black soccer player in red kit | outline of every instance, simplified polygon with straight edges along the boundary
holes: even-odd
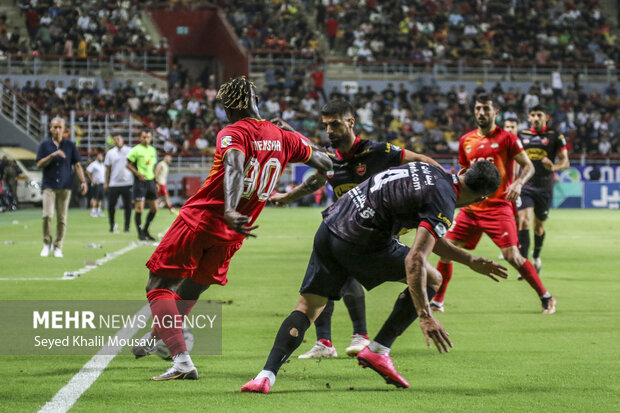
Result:
[[[332,163],[326,153],[317,149],[301,134],[284,130],[265,120],[260,120],[254,84],[242,76],[222,85],[217,95],[226,110],[228,120],[232,123],[218,133],[216,150],[212,169],[202,188],[188,200],[146,265],[150,271],[146,290],[153,318],[177,320],[188,314],[202,292],[212,284],[223,285],[227,284],[227,272],[230,260],[246,238],[257,228],[254,224],[288,162],[303,162],[325,173],[331,170]],[[155,334],[162,339],[170,351],[174,365],[163,374],[151,379],[155,380],[198,379],[198,374],[188,352],[181,328],[169,328],[155,323]]]

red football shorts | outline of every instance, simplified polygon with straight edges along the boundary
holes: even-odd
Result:
[[[181,217],[177,217],[146,264],[150,271],[157,275],[172,278],[188,278],[198,283],[206,285],[214,284],[223,285],[227,284],[227,276],[230,260],[235,253],[242,245],[242,241],[227,243],[217,240],[211,233],[204,231],[193,232]]]
[[[508,208],[505,214],[494,214],[492,215],[467,212],[463,209],[460,210],[453,225],[446,235],[447,239],[457,241],[464,244],[464,248],[472,250],[476,247],[483,233],[486,233],[498,247],[503,248],[513,246],[519,246],[518,242],[516,222],[512,213],[512,208]]]
[[[158,185],[158,189],[157,196],[160,197],[166,196],[168,195],[168,191],[166,185],[160,185],[162,184]]]

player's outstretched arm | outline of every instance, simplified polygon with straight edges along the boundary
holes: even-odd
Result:
[[[442,166],[440,164],[431,158],[425,155],[420,154],[408,150],[404,150],[404,154],[402,163],[417,162],[423,162],[438,166]]]
[[[257,237],[249,232],[259,227],[257,226],[248,226],[251,218],[236,211],[238,205],[243,191],[243,183],[245,154],[238,150],[231,149],[227,151],[224,157],[224,166],[225,170],[224,179],[224,186],[225,208],[224,217],[228,226],[235,231],[243,235],[251,237]]]
[[[504,278],[505,279],[508,277],[507,268],[499,264],[487,259],[481,257],[477,257],[470,254],[462,249],[455,246],[449,241],[444,238],[440,238],[436,243],[433,249],[433,252],[443,258],[460,263],[469,267],[473,270],[487,276],[497,282],[500,282],[496,277]]]
[[[433,317],[428,297],[426,292],[427,282],[427,259],[433,249],[435,243],[435,239],[432,233],[424,227],[418,227],[414,243],[405,260],[406,274],[406,279],[411,296],[420,321],[420,327],[425,337],[428,347],[431,347],[430,339],[432,340],[440,353],[449,351],[449,347],[453,347],[448,334],[441,323]]]
[[[285,193],[274,193],[268,200],[278,206],[283,206],[298,200],[309,194],[313,193],[326,184],[327,180],[325,175],[317,171],[309,177],[301,184],[297,186]]]
[[[321,173],[326,176],[332,173],[333,168],[333,164],[326,151],[323,149],[310,142],[309,144],[312,148],[312,152],[311,157],[304,163],[316,169]]]

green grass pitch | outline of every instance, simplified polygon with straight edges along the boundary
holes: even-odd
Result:
[[[620,215],[619,211],[553,210],[544,247],[542,280],[558,301],[557,314],[542,317],[538,297],[527,284],[516,280],[517,271],[510,269],[510,278],[497,284],[457,264],[446,299],[447,312],[437,315],[451,335],[455,348],[442,356],[434,349],[427,349],[417,322],[393,345],[392,356],[396,367],[412,386],[405,390],[388,386],[375,372],[360,367],[343,353],[350,340],[351,324],[343,304],[337,302],[333,322],[333,340],[341,356],[331,360],[297,360],[297,356],[310,348],[315,338],[314,326],[307,332],[305,341],[282,369],[270,395],[242,394],[239,388],[262,368],[280,322],[294,307],[320,217],[319,209],[266,209],[259,220],[258,239],[249,239],[231,262],[228,286],[208,289],[202,298],[232,300],[223,310],[223,355],[193,357],[201,378],[195,382],[150,382],[149,377],[163,373],[169,364],[154,356],[137,360],[129,356],[117,356],[71,409],[76,412],[251,411],[331,411],[534,412],[620,412],[620,311],[617,304],[620,291]],[[39,257],[41,238],[40,209],[0,214],[0,279],[0,300],[145,299],[146,270],[144,264],[155,247],[146,244],[71,281],[25,280],[29,278],[56,278],[112,251],[120,250],[135,239],[135,234],[108,234],[106,218],[92,219],[86,210],[71,210],[63,259]],[[82,368],[90,356],[0,356],[0,412],[37,411]],[[367,294],[367,316],[370,336],[374,335],[390,311],[402,284],[384,284]],[[151,233],[163,233],[174,217],[162,210],[155,219]],[[485,237],[475,253],[497,260],[499,250]],[[103,248],[84,248],[87,243],[101,244]],[[411,233],[403,241],[411,243]]]

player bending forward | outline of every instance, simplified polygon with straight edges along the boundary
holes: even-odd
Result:
[[[303,162],[323,172],[331,171],[332,163],[324,152],[314,151],[311,143],[300,134],[286,131],[260,118],[254,84],[242,76],[220,86],[217,98],[221,100],[231,124],[219,132],[212,170],[202,188],[188,200],[146,265],[150,271],[146,290],[153,318],[161,320],[179,319],[189,313],[203,291],[213,284],[226,285],[229,260],[241,246],[243,241],[257,226],[253,225],[275,187],[282,171],[289,162]],[[197,379],[198,375],[187,349],[181,328],[169,328],[155,322],[155,330],[148,334],[162,339],[172,354],[173,367],[152,380]],[[156,349],[134,348],[134,355],[152,354]]]
[[[348,191],[375,174],[393,166],[397,166],[414,161],[420,161],[440,165],[429,157],[402,149],[389,143],[360,139],[355,133],[355,111],[349,102],[338,99],[329,101],[321,110],[321,118],[330,142],[327,152],[331,158],[334,166],[333,176],[315,173],[304,182],[287,193],[272,194],[270,201],[280,205],[288,204],[314,192],[328,181],[334,190],[335,199],[345,195]],[[369,343],[366,326],[364,289],[358,281],[350,277],[343,287],[341,294],[353,325],[353,333],[350,346],[345,349],[346,354],[353,357]],[[321,314],[315,322],[317,340],[314,346],[306,353],[298,357],[303,359],[337,357],[337,352],[331,340],[331,321],[334,308],[334,300],[329,300]],[[291,125],[283,124],[284,129]]]
[[[407,282],[407,288],[398,296],[392,312],[372,342],[356,355],[360,364],[376,371],[390,384],[408,388],[408,382],[396,372],[389,355],[391,345],[419,315],[421,328],[429,347],[431,339],[440,352],[446,352],[452,344],[442,324],[433,317],[429,302],[441,282],[441,275],[426,261],[431,251],[461,263],[497,281],[496,276],[507,278],[505,268],[489,260],[471,255],[457,248],[442,238],[450,226],[455,208],[477,202],[497,190],[500,180],[499,172],[491,162],[481,160],[459,177],[447,173],[440,167],[418,162],[414,162],[377,174],[350,191],[322,213],[323,221],[315,236],[313,249],[300,291],[301,295],[294,311],[283,321],[263,370],[241,388],[241,392],[255,392],[268,393],[281,366],[302,342],[305,332],[320,314],[329,299],[340,300],[342,287],[349,277],[355,277],[368,291],[387,281]],[[418,229],[411,249],[393,238],[403,228]]]

